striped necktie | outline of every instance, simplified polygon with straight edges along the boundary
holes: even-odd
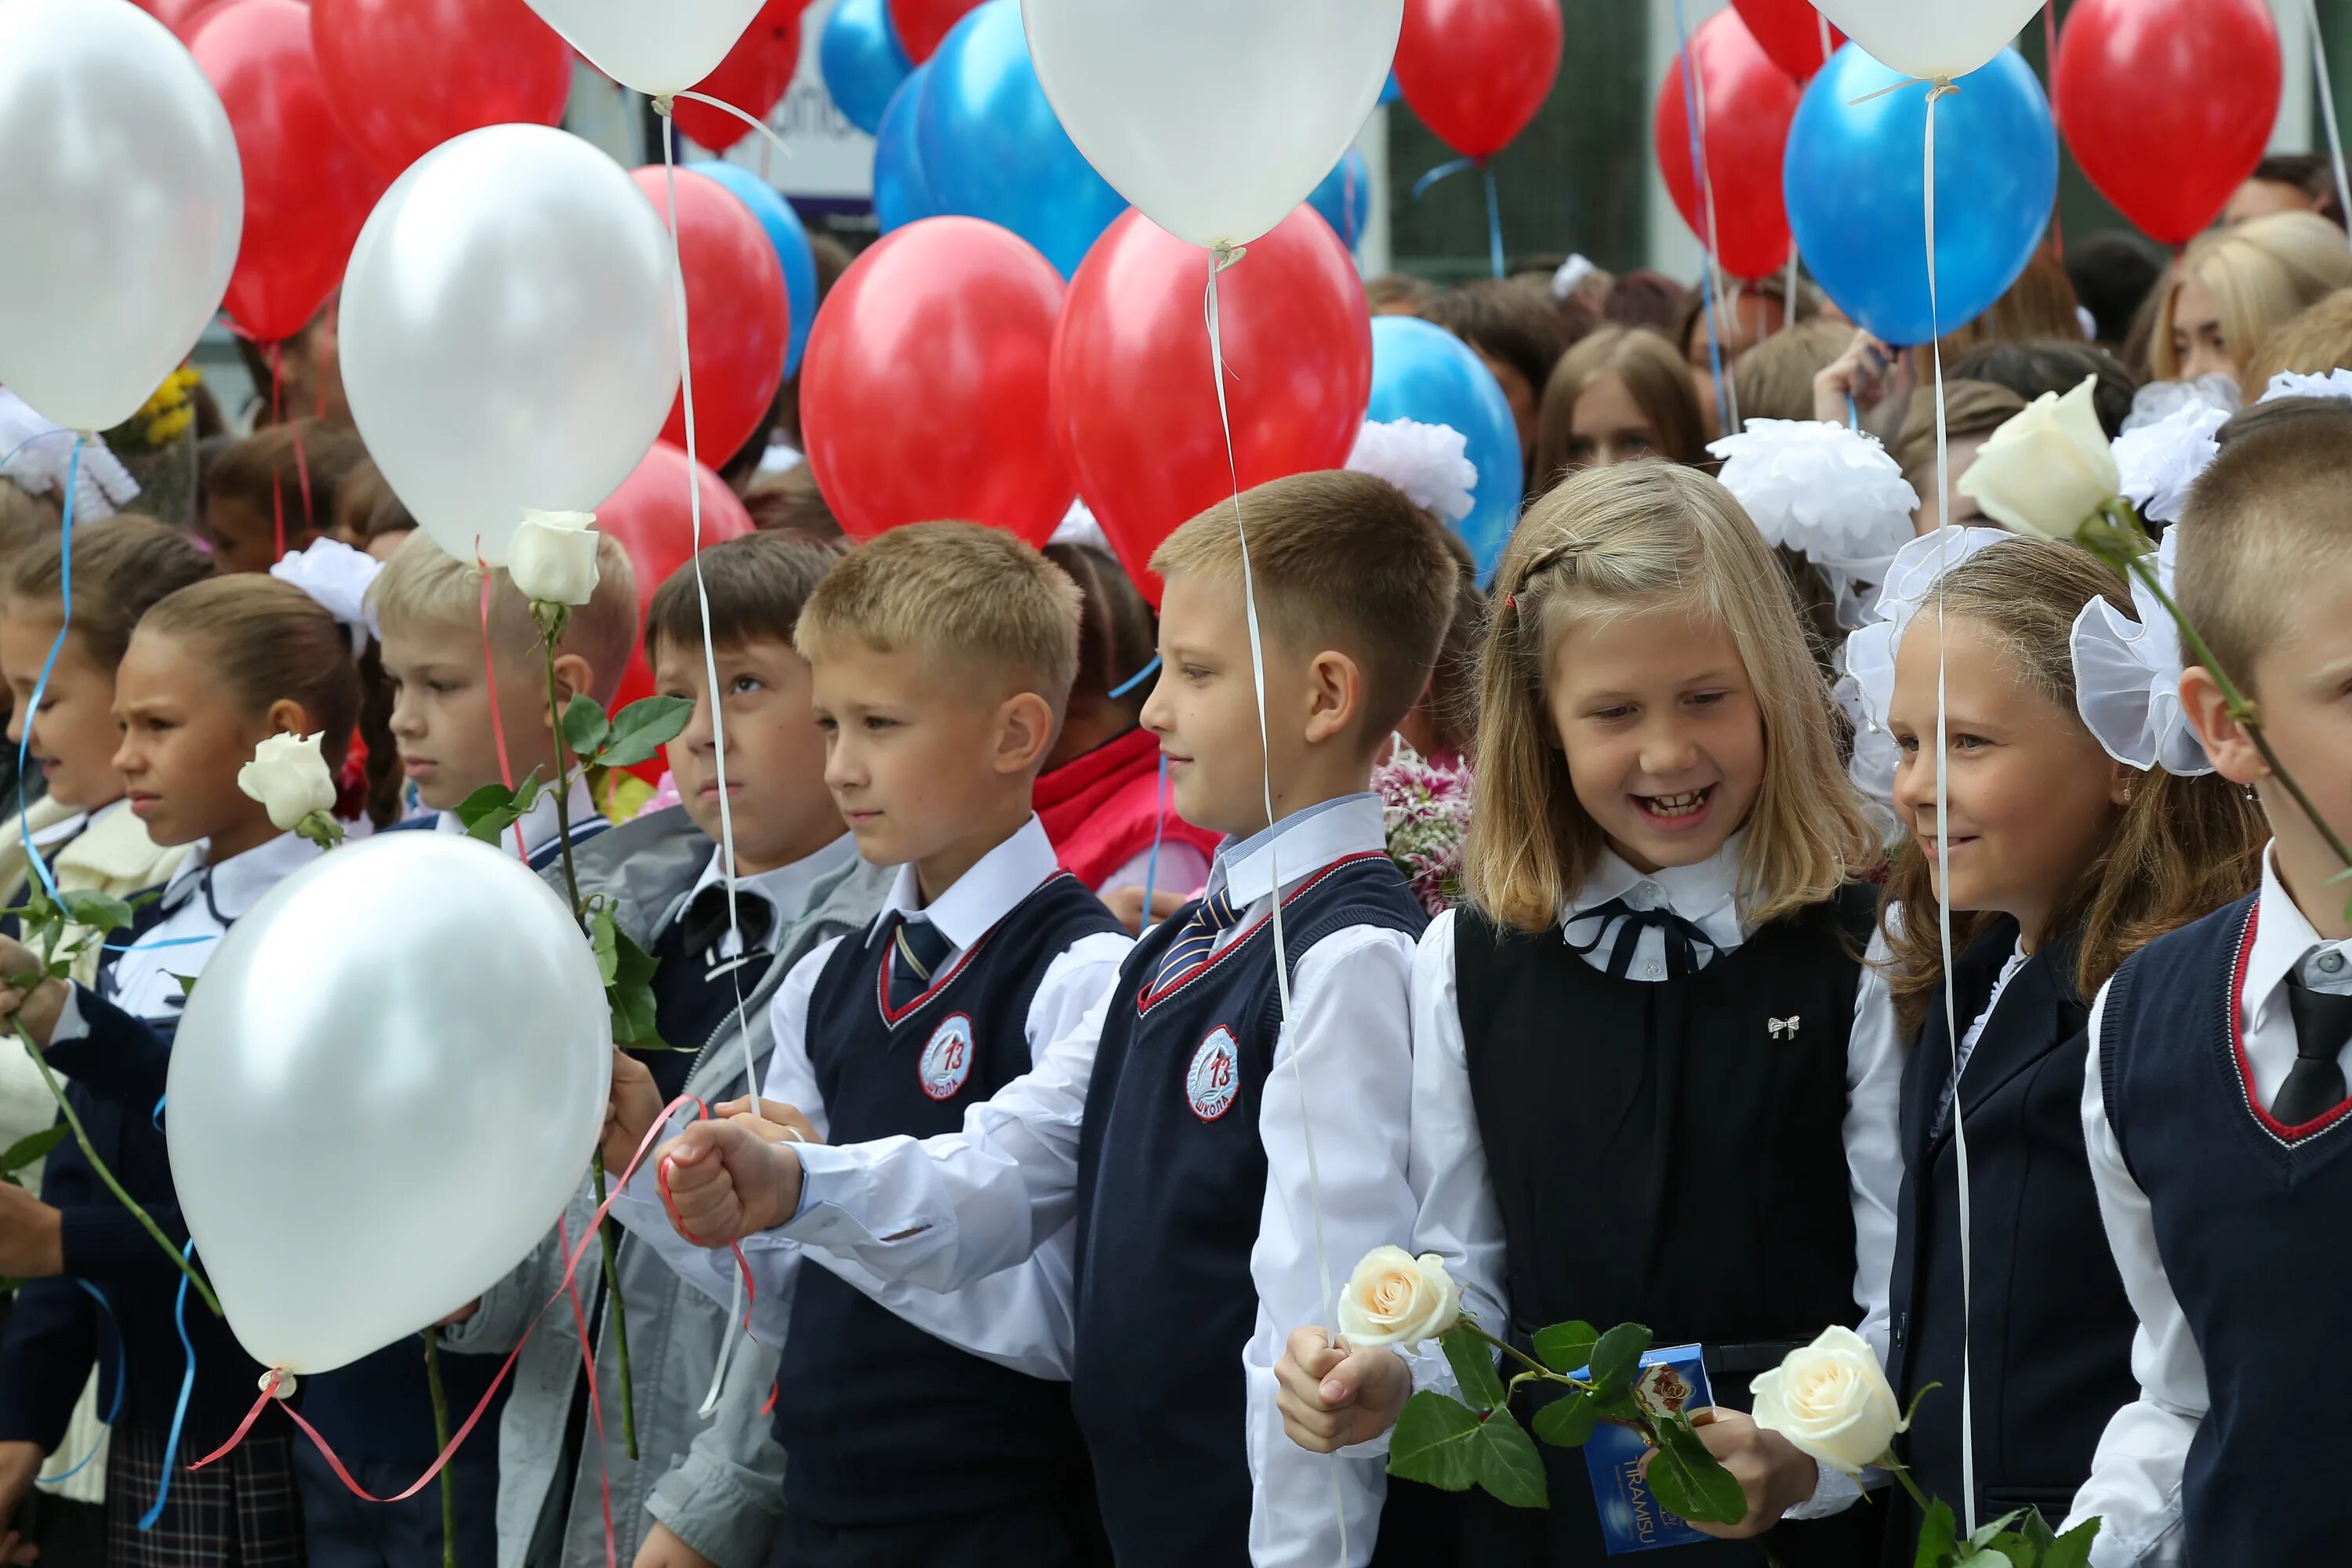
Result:
[[[1229,884],[1219,884],[1200,903],[1164,956],[1155,977],[1154,991],[1165,989],[1172,981],[1212,955],[1218,937],[1235,924],[1239,912],[1233,904]]]
[[[928,921],[909,921],[902,914],[894,917],[892,962],[889,989],[890,1005],[894,1009],[907,1007],[927,992],[954,951],[951,942],[936,925]]]

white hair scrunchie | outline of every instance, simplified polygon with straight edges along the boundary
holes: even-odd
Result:
[[[2078,616],[2071,637],[2078,710],[2084,723],[2112,759],[2145,772],[2158,765],[2178,776],[2200,776],[2215,771],[2181,704],[2179,692],[2185,662],[2178,626],[2157,595],[2135,576],[2131,588],[2137,621],[2105,597],[2094,598]],[[2176,573],[2178,530],[2168,532],[2157,554],[2155,571],[2168,595]]]
[[[1851,777],[1867,797],[1891,804],[1898,752],[1888,728],[1897,650],[1904,632],[1935,594],[1942,577],[1984,550],[2019,537],[1999,528],[1948,527],[1913,540],[1895,553],[1870,622],[1847,638],[1844,673],[1836,691],[1856,731]]]
[[[1717,478],[1747,510],[1767,543],[1797,551],[1821,570],[1837,592],[1839,622],[1852,630],[1866,623],[1878,584],[1896,554],[1914,536],[1912,518],[1920,501],[1897,464],[1875,438],[1832,422],[1754,419],[1741,433],[1712,442],[1707,450],[1724,462]]]
[[[363,654],[369,638],[381,639],[381,630],[367,595],[383,566],[373,557],[340,541],[323,537],[314,540],[304,551],[285,555],[271,566],[269,574],[301,590],[332,615],[350,635],[354,658]]]
[[[1480,473],[1466,455],[1466,437],[1449,426],[1401,419],[1363,424],[1345,465],[1348,470],[1384,479],[1416,505],[1437,515],[1444,523],[1458,523],[1472,512]]]

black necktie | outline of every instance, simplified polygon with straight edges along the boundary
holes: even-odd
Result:
[[[698,891],[689,902],[680,922],[684,952],[698,960],[706,960],[717,950],[728,932],[730,921],[726,886],[715,882]],[[736,900],[737,921],[746,953],[763,951],[773,922],[773,908],[763,896],[739,889]]]
[[[906,1008],[930,987],[954,951],[952,942],[929,920],[913,921],[901,914],[893,917],[892,949],[887,957],[891,966],[889,994],[892,1008]]]
[[[2342,1050],[2352,1038],[2352,995],[2314,991],[2305,985],[2299,973],[2289,973],[2288,998],[2297,1039],[2297,1060],[2276,1096],[2271,1112],[2276,1121],[2294,1128],[2321,1118],[2347,1100],[2347,1080],[2339,1060]]]
[[[1657,930],[1663,937],[1668,978],[1680,979],[1699,970],[1698,949],[1703,946],[1711,954],[1720,952],[1699,926],[1667,909],[1637,910],[1619,898],[1574,915],[1570,923],[1590,920],[1598,922],[1591,942],[1581,943],[1568,940],[1569,948],[1582,955],[1598,951],[1612,920],[1620,921],[1611,950],[1606,972],[1613,978],[1626,978],[1643,931]]]

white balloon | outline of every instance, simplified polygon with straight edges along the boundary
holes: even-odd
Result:
[[[665,424],[680,384],[667,232],[655,206],[620,167],[588,142],[548,127],[509,124],[472,132],[429,152],[393,184],[364,226],[348,268],[340,314],[341,373],[353,420],[383,474],[421,526],[453,555],[500,563],[525,510],[591,511],[619,488],[650,449]]]
[[[216,95],[185,48],[152,16],[122,0],[11,0],[0,5],[0,208],[9,226],[0,254],[0,379],[46,417],[72,429],[102,430],[131,417],[187,355],[223,300],[241,241],[244,199],[241,168],[231,126]]]
[[[2045,0],[1813,0],[1814,5],[1869,55],[1905,75],[1927,80],[1958,77],[1980,68],[2009,45],[2042,5]]]
[[[1196,246],[1244,245],[1274,228],[1316,189],[1360,132],[1378,99],[1395,56],[1404,0],[1022,0],[1024,27],[1036,73],[1063,127],[1100,175],[1160,227]]]
[[[422,1330],[481,1295],[540,1242],[578,1186],[602,1131],[610,1084],[610,1016],[592,949],[561,900],[510,855],[456,835],[404,832],[333,850],[279,884],[236,923],[208,961],[188,1004],[169,1065],[166,1131],[172,1170],[189,1234],[239,1342],[262,1365],[304,1373],[330,1371]]]
[[[764,0],[527,0],[534,11],[603,72],[625,85],[656,98],[692,88],[713,71],[744,34]]]

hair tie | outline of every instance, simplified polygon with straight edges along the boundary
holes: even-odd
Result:
[[[304,551],[284,556],[270,567],[270,576],[296,586],[331,614],[349,633],[354,659],[363,655],[369,639],[381,640],[381,630],[367,595],[383,565],[373,557],[340,541],[323,537],[314,540]]]
[[[2137,621],[2103,595],[2086,604],[2074,625],[2071,645],[2079,712],[2085,725],[2113,759],[2143,772],[2158,765],[2179,776],[2200,776],[2215,771],[2181,704],[2179,691],[2184,662],[2178,626],[2158,597],[2134,576],[2131,588]],[[2179,531],[2168,531],[2157,555],[2155,571],[2168,595],[2173,591]]]
[[[1480,473],[1466,455],[1466,437],[1449,426],[1399,419],[1366,422],[1360,430],[1344,467],[1349,471],[1384,479],[1418,507],[1433,513],[1447,523],[1458,523],[1472,513]]]
[[[1507,593],[1504,596],[1503,603],[1507,610],[1516,613],[1517,607],[1515,595]]]
[[[1854,751],[1849,775],[1865,795],[1883,803],[1891,802],[1897,752],[1888,730],[1897,651],[1903,634],[1950,572],[1986,549],[2018,537],[2000,529],[1980,527],[1948,527],[1913,540],[1895,555],[1869,621],[1846,640],[1843,673],[1836,691],[1855,728]]]

